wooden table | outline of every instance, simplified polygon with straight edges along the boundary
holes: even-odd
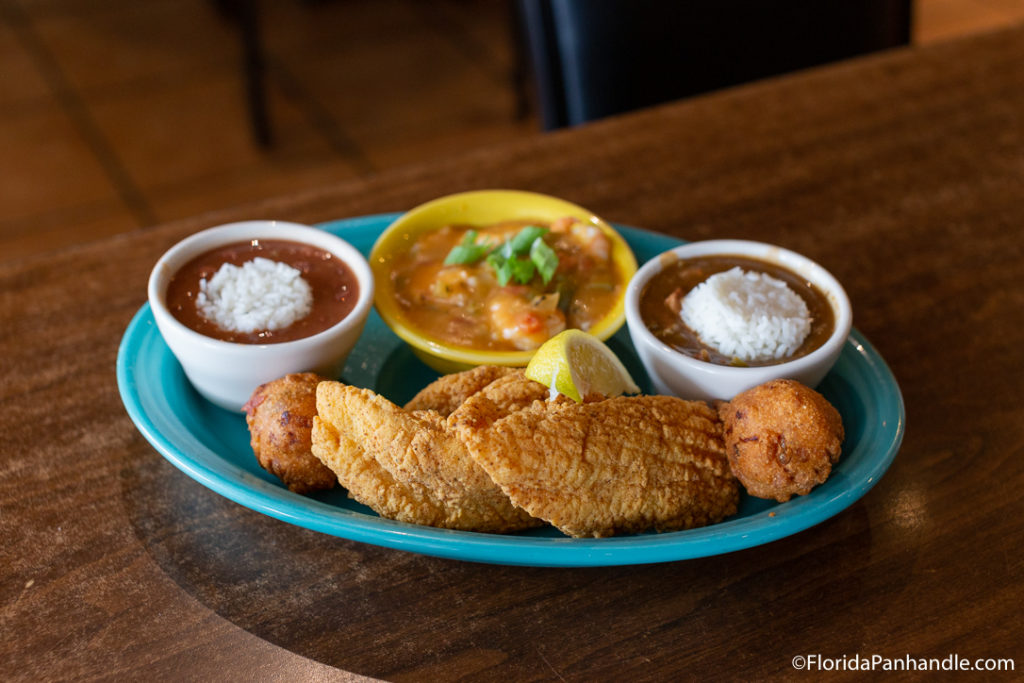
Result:
[[[905,50],[754,85],[528,141],[151,229],[0,266],[2,388],[0,412],[0,662],[6,679],[344,680],[353,674],[391,680],[601,680],[819,678],[793,667],[797,655],[892,658],[1011,658],[1024,668],[1024,495],[1024,286],[1024,27],[925,50]],[[855,325],[888,361],[904,392],[908,426],[903,446],[886,476],[861,500],[829,521],[777,542],[717,557],[652,565],[580,569],[518,568],[436,559],[321,535],[254,513],[198,485],[162,459],[134,428],[119,399],[114,372],[115,353],[127,323],[144,302],[147,274],[160,253],[185,235],[213,224],[244,218],[274,218],[310,222],[407,208],[445,193],[480,187],[511,187],[559,194],[614,220],[691,239],[732,237],[771,240],[822,262],[846,285],[855,309]]]

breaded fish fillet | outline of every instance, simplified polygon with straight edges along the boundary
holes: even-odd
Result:
[[[491,532],[508,532],[535,526],[541,523],[512,504],[499,488],[469,456],[464,445],[439,413],[433,410],[407,411],[371,391],[333,382],[322,382],[317,388],[317,413],[312,432],[312,452],[334,472],[353,498],[370,507],[383,516],[408,522],[446,528]]]
[[[492,406],[494,420],[498,419],[529,407],[538,401],[546,401],[550,396],[549,388],[537,382],[527,379],[523,369],[516,369],[500,376],[463,401],[463,405],[471,398],[479,397],[480,400],[485,400]],[[559,395],[554,399],[554,403],[573,402],[569,398]]]
[[[312,452],[326,466],[332,470],[342,485],[348,490],[350,497],[370,507],[383,517],[413,523],[434,526],[442,526],[447,517],[444,507],[431,491],[421,486],[408,485],[394,479],[361,444],[350,438],[344,422],[340,420],[326,421],[318,417],[313,421],[312,436]]]
[[[444,375],[425,387],[404,406],[406,411],[425,410],[433,410],[446,417],[456,409],[468,398],[501,377],[521,371],[512,368],[490,365],[483,365],[466,371]]]
[[[722,426],[714,409],[704,403],[663,396],[621,397],[577,404],[569,400],[543,401],[548,389],[519,375],[502,378],[468,399],[447,419],[475,459],[516,505],[570,535],[600,537],[649,530],[668,531],[697,527],[716,522],[736,512],[739,498],[738,481],[731,475],[722,440]]]

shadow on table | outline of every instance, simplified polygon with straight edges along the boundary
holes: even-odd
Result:
[[[788,670],[793,653],[813,651],[815,628],[841,632],[854,653],[865,638],[858,630],[842,631],[850,610],[871,609],[864,597],[901,591],[905,579],[902,569],[912,563],[912,548],[882,552],[884,567],[872,566],[874,545],[870,522],[862,503],[799,535],[763,546],[722,556],[666,564],[584,569],[561,569],[497,566],[438,559],[334,538],[280,522],[237,505],[198,485],[153,453],[122,471],[121,490],[130,523],[154,562],[187,593],[232,623],[280,647],[329,665],[374,677],[470,676],[477,678],[587,677],[610,672],[643,676],[671,670],[713,673],[723,660],[739,657],[750,674]]]

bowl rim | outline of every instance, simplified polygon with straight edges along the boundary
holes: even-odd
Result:
[[[160,256],[152,268],[147,284],[147,298],[159,326],[166,326],[182,339],[212,351],[263,354],[275,349],[291,351],[318,344],[361,323],[372,306],[375,290],[373,274],[367,261],[355,247],[336,235],[313,226],[293,222],[270,219],[254,219],[213,226],[189,235],[173,245]],[[275,239],[298,242],[330,252],[350,268],[357,280],[360,290],[354,307],[348,314],[333,325],[315,334],[289,341],[254,344],[225,341],[204,335],[186,326],[171,313],[166,304],[166,289],[173,275],[192,258],[210,250],[246,239]]]
[[[796,374],[808,368],[827,361],[841,350],[852,329],[852,305],[846,292],[839,280],[820,264],[806,256],[784,247],[766,242],[738,239],[712,239],[686,243],[660,253],[643,264],[630,282],[625,296],[627,324],[632,335],[661,357],[679,365],[683,369],[703,374],[715,373],[725,378],[741,379],[746,375],[769,372],[789,372]],[[675,349],[654,335],[643,321],[639,311],[639,301],[649,281],[677,259],[704,255],[741,256],[757,258],[782,266],[808,279],[822,290],[832,307],[835,317],[833,333],[814,351],[798,358],[774,364],[744,367],[720,365],[696,359]],[[793,262],[810,271],[798,270],[793,266]]]
[[[370,267],[379,282],[374,298],[376,310],[388,327],[404,341],[420,351],[442,359],[470,365],[487,364],[517,366],[527,364],[536,350],[483,350],[451,345],[429,335],[410,324],[399,311],[393,300],[387,278],[379,276],[387,256],[380,253],[395,239],[394,235],[423,216],[448,206],[455,206],[497,198],[508,200],[537,201],[562,208],[561,215],[572,215],[602,230],[613,242],[613,259],[622,274],[624,285],[621,295],[610,312],[599,320],[588,332],[605,341],[622,328],[626,322],[625,298],[628,284],[637,272],[638,266],[635,255],[623,236],[608,222],[590,210],[562,198],[533,191],[499,188],[471,190],[438,197],[416,206],[397,217],[378,237],[370,251]],[[418,235],[440,227],[425,224],[410,230],[410,235]]]

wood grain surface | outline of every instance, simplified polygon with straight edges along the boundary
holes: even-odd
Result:
[[[0,661],[7,680],[345,680],[358,676],[392,680],[624,680],[820,678],[792,667],[794,655],[1012,658],[1024,668],[1024,524],[1024,376],[1024,28],[929,48],[899,51],[724,92],[592,125],[167,225],[0,266],[0,541]],[[586,206],[606,218],[691,239],[734,237],[771,241],[804,253],[833,271],[851,295],[857,327],[886,359],[900,383],[907,409],[906,439],[889,472],[864,498],[839,515],[796,536],[728,555],[657,565],[584,569],[517,568],[435,559],[321,535],[248,511],[197,484],[162,459],[132,425],[119,399],[114,373],[116,350],[127,323],[144,302],[147,273],[163,250],[190,232],[232,219],[273,218],[310,222],[407,208],[438,195],[479,187],[508,187],[549,192]]]

